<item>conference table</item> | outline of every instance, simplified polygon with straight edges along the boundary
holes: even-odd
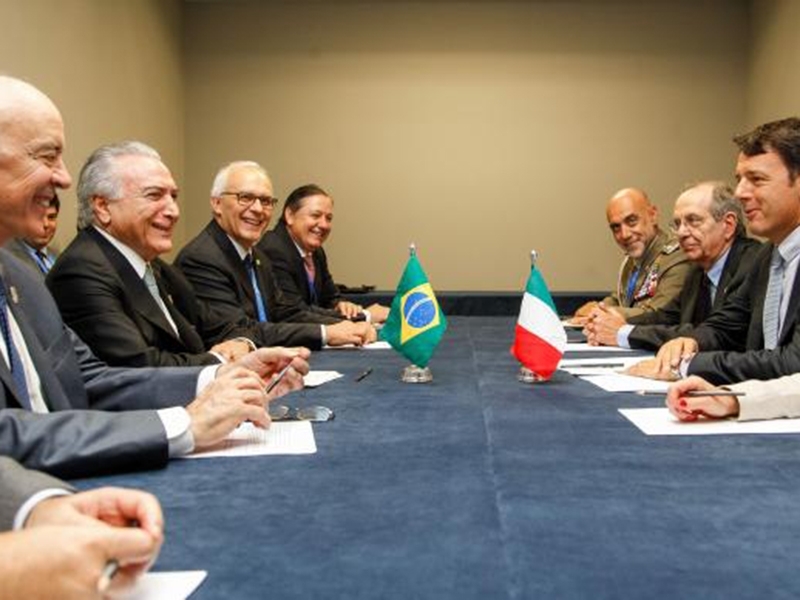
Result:
[[[208,570],[208,577],[192,598],[352,599],[693,598],[800,598],[800,437],[796,435],[646,436],[619,414],[618,408],[663,406],[663,398],[608,392],[559,370],[550,382],[530,385],[517,382],[518,364],[509,353],[515,319],[506,317],[454,317],[430,365],[435,380],[428,384],[405,384],[398,378],[407,361],[391,350],[327,350],[313,354],[312,369],[339,370],[344,378],[286,397],[286,403],[302,406],[322,403],[336,411],[336,420],[314,425],[317,454],[171,461],[167,469],[78,481],[79,488],[107,484],[142,487],[158,495],[167,516],[166,541],[154,570]],[[355,378],[370,367],[373,372],[359,382]]]

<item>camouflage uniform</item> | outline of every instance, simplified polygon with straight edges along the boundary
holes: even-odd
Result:
[[[638,262],[626,256],[620,268],[616,293],[609,296],[602,301],[607,305],[615,307],[626,318],[662,308],[679,295],[687,275],[692,266],[677,242],[665,232],[659,231]],[[628,296],[629,283],[632,277],[637,277],[632,296]],[[637,265],[639,270],[635,272]]]

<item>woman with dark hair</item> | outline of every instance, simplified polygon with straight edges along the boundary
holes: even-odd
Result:
[[[374,323],[382,323],[388,315],[388,308],[375,304],[367,308],[345,300],[341,297],[328,268],[327,259],[323,246],[332,229],[333,211],[333,199],[321,188],[313,183],[296,188],[286,199],[281,217],[274,230],[268,232],[260,242],[260,246],[270,259],[278,285],[288,300],[301,305],[306,309],[355,320],[364,319]]]

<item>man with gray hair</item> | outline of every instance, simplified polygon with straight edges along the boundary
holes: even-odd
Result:
[[[742,274],[747,273],[761,244],[755,240],[747,238],[741,206],[730,186],[723,182],[704,182],[687,188],[676,200],[671,227],[688,259],[694,264],[679,295],[664,307],[657,310],[625,318],[613,308],[600,305],[593,311],[585,328],[589,343],[640,349],[657,349],[665,342],[685,334],[694,326],[704,321],[742,282]]]
[[[276,203],[270,179],[263,167],[253,161],[237,161],[229,164],[219,170],[213,182],[210,199],[212,219],[203,231],[180,251],[176,263],[193,285],[198,297],[227,319],[238,321],[243,319],[257,331],[255,340],[263,345],[274,345],[278,340],[289,345],[299,344],[316,349],[326,344],[332,346],[348,344],[361,345],[376,339],[375,327],[365,322],[356,323],[306,309],[285,299],[276,282],[268,257],[257,245],[269,223]]]
[[[77,193],[79,201],[78,235],[62,254],[56,266],[48,275],[47,282],[65,320],[100,358],[115,366],[192,366],[213,364],[239,358],[251,349],[252,332],[244,321],[235,322],[217,315],[193,294],[191,286],[178,270],[161,260],[159,256],[171,250],[173,230],[179,218],[178,189],[170,172],[154,149],[140,142],[128,141],[100,147],[90,156],[80,174]]]
[[[265,407],[270,398],[303,385],[299,375],[307,370],[308,350],[260,349],[234,364],[202,368],[160,369],[115,369],[99,361],[80,338],[64,323],[51,296],[35,273],[4,249],[0,252],[0,455],[12,457],[26,466],[64,477],[81,477],[128,470],[163,467],[169,457],[183,455],[219,442],[246,419],[265,426],[270,422]],[[69,188],[72,180],[63,161],[64,129],[60,113],[51,100],[35,87],[18,79],[0,76],[0,130],[4,139],[0,147],[0,244],[22,234],[30,211],[51,201],[58,190]],[[289,374],[269,396],[264,391],[264,381],[291,363]]]

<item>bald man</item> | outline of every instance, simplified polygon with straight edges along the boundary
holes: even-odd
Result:
[[[614,194],[608,203],[606,212],[608,224],[616,243],[624,251],[625,257],[620,268],[616,291],[602,301],[606,306],[614,307],[625,319],[663,308],[677,297],[691,268],[690,262],[675,240],[658,226],[658,210],[643,191],[635,188],[625,188]],[[573,321],[583,325],[598,303],[589,302],[577,309]]]

